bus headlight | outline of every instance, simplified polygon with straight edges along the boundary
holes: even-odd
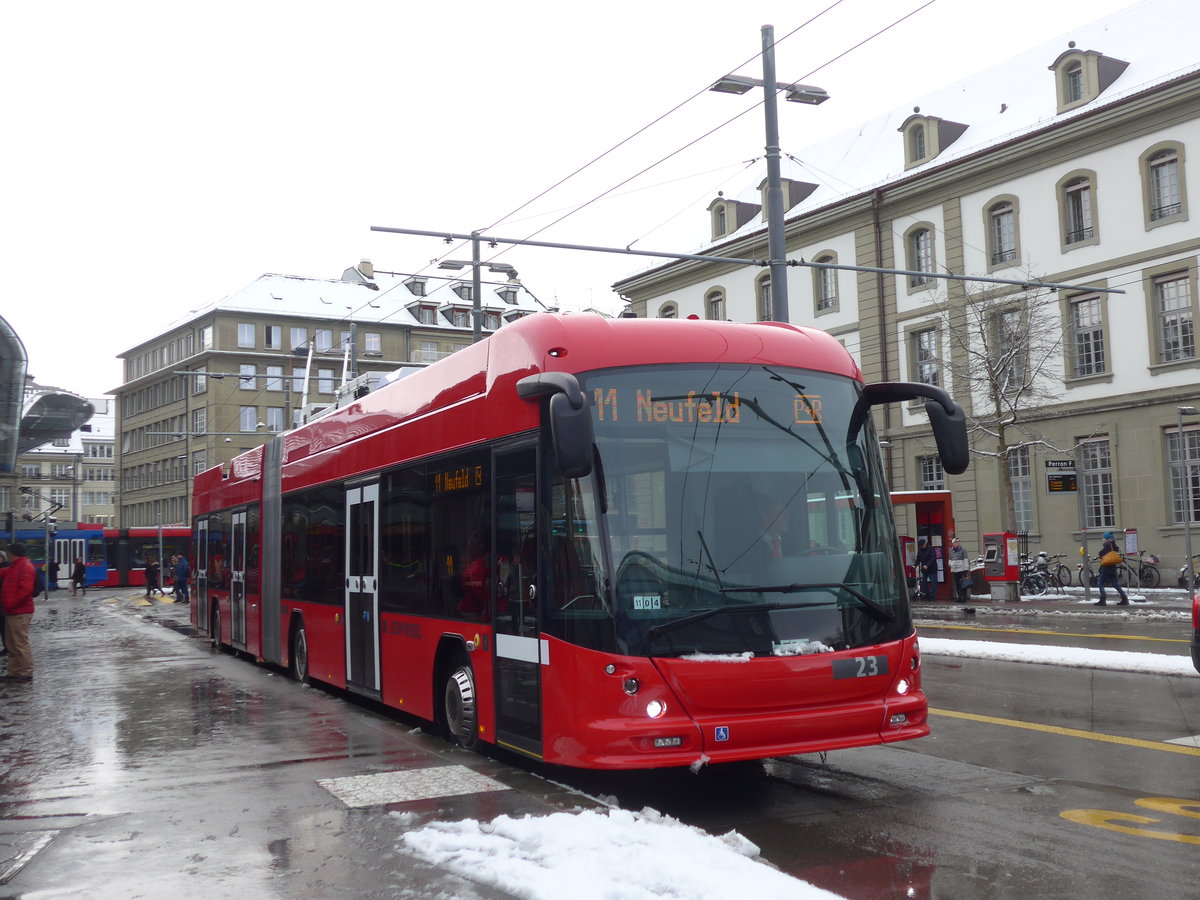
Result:
[[[648,717],[654,719],[659,718],[666,714],[667,707],[664,701],[656,700],[652,700],[647,703],[645,710]]]

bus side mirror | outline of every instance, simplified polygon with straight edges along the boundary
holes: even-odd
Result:
[[[548,413],[552,442],[560,472],[567,477],[574,478],[585,477],[591,473],[593,462],[593,426],[586,400],[574,375],[562,372],[546,372],[521,378],[517,384],[518,395],[524,399],[537,399],[549,395]]]
[[[883,382],[865,385],[863,397],[869,407],[884,403],[914,400],[920,397],[926,398],[925,405],[943,468],[949,474],[961,474],[969,468],[970,454],[965,415],[961,407],[941,388],[921,383],[907,382]],[[866,415],[865,408],[860,412],[856,409],[856,417]]]

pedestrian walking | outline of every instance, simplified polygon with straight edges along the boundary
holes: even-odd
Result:
[[[165,596],[165,592],[162,590],[160,581],[161,573],[161,569],[158,560],[154,558],[150,558],[147,563],[145,570],[146,590],[144,597],[148,599],[152,597],[156,590],[161,596]]]
[[[966,550],[961,544],[960,540],[956,536],[952,539],[949,554],[949,568],[954,581],[955,595],[955,602],[966,602],[973,582],[970,565],[970,559]]]
[[[25,545],[13,542],[7,550],[12,560],[8,566],[0,569],[0,606],[4,611],[5,643],[9,654],[6,674],[0,677],[5,682],[27,683],[32,682],[34,666],[31,647],[29,641],[29,624],[34,611],[34,597],[36,574],[32,562],[28,559]]]
[[[920,538],[918,547],[917,562],[919,581],[919,591],[922,599],[928,601],[934,600],[937,586],[937,557],[934,549],[926,538]]]
[[[86,567],[81,557],[77,557],[74,562],[71,574],[71,582],[72,596],[76,596],[76,591],[81,589],[83,596],[86,596]]]
[[[190,573],[190,568],[187,559],[181,555],[176,555],[173,564],[174,593],[176,602],[189,603],[189,588],[188,581]]]
[[[1122,558],[1112,531],[1105,531],[1103,535],[1103,542],[1099,553],[1100,569],[1098,583],[1100,598],[1094,605],[1106,606],[1105,586],[1114,587],[1121,599],[1117,605],[1129,605],[1129,600],[1118,582],[1117,575]]]

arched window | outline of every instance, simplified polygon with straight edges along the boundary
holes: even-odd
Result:
[[[726,321],[726,298],[723,290],[718,289],[710,291],[706,296],[705,301],[705,312],[708,319],[716,321]]]

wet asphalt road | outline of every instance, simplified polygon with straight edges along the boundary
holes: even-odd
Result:
[[[432,820],[536,814],[595,805],[588,797],[608,797],[633,810],[648,806],[719,835],[733,828],[761,847],[765,858],[788,872],[848,898],[1156,898],[1200,896],[1200,679],[925,657],[925,686],[932,702],[934,735],[906,744],[690,772],[581,774],[460,752],[405,720],[290,681],[283,675],[211,649],[185,626],[186,610],[157,602],[145,609],[127,592],[112,599],[59,597],[39,606],[32,633],[38,666],[35,684],[0,687],[0,897],[492,897],[507,896],[431,869],[396,847],[401,832]],[[407,787],[437,773],[419,796],[380,795],[355,801],[333,793],[343,778],[391,772]],[[456,778],[494,778],[503,789],[452,797]],[[1110,618],[1069,622],[1072,632],[1115,628]],[[976,617],[989,626],[1012,612],[992,609]],[[1047,619],[1017,619],[1043,630]]]

